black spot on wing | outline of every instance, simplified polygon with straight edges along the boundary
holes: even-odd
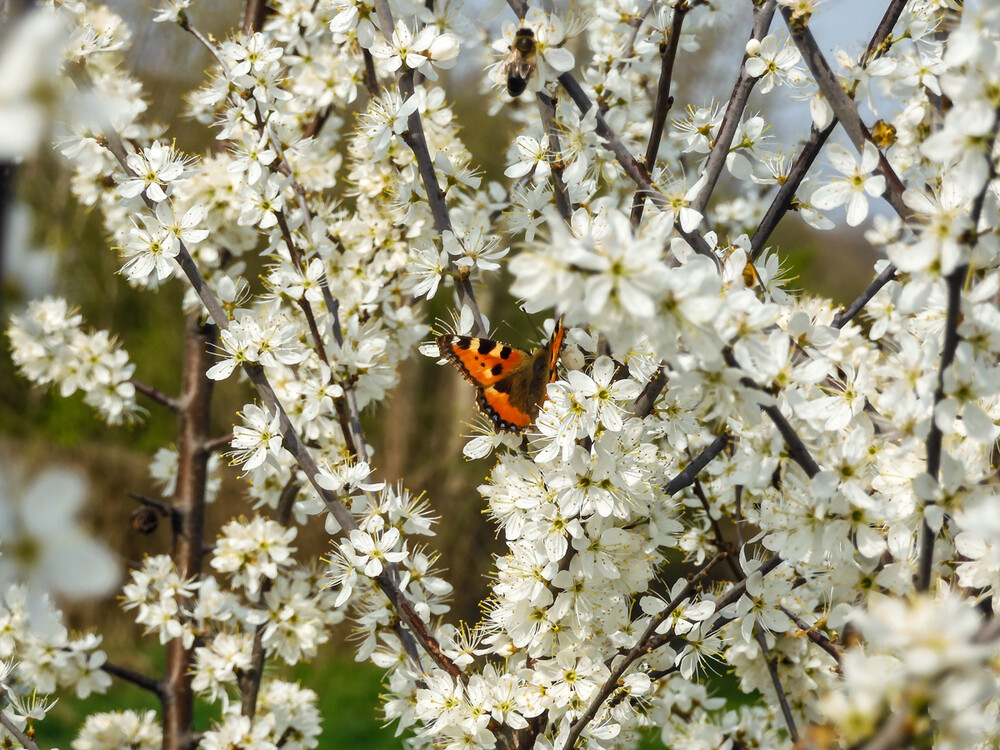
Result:
[[[500,358],[505,360],[509,358],[512,352],[512,347],[504,345],[499,355]]]
[[[493,341],[486,339],[479,339],[478,354],[484,355],[490,352],[495,347],[495,343]]]
[[[491,370],[491,374],[496,377],[502,373],[504,369],[503,365],[499,364],[495,364]]]

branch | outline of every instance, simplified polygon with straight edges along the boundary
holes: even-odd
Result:
[[[128,383],[132,384],[135,390],[170,410],[175,413],[179,413],[181,409],[179,402],[174,398],[154,387],[144,383],[134,378],[130,378]]]
[[[730,444],[730,437],[727,433],[719,436],[694,459],[675,477],[662,487],[662,491],[666,496],[671,496],[692,484],[701,470]]]
[[[776,403],[770,403],[760,407],[776,427],[784,439],[789,451],[790,456],[806,473],[811,478],[818,474],[821,470],[809,451],[788,420],[781,412]],[[744,387],[766,393],[764,389],[748,377],[743,377],[740,381]],[[739,369],[738,365],[733,357],[731,352],[727,350],[724,354],[725,361],[732,367]]]
[[[572,216],[573,208],[570,202],[562,176],[563,166],[558,132],[555,122],[555,102],[543,91],[539,91],[536,95],[540,117],[548,139],[550,159],[550,177],[557,208],[563,219],[568,222]]]
[[[817,626],[811,626],[795,614],[782,605],[780,608],[800,629],[811,641],[829,654],[840,665],[842,657],[840,650],[830,641],[828,637],[817,629]]]
[[[776,659],[772,658],[764,634],[758,624],[754,629],[756,639],[761,649],[782,713],[792,741],[797,743],[799,738],[797,728],[778,673]]]
[[[653,376],[648,382],[634,402],[630,411],[631,416],[642,418],[651,414],[656,400],[666,384],[667,378],[662,365],[657,370]]]
[[[745,593],[747,579],[745,578],[727,591],[725,595],[714,601],[716,613],[735,602]],[[777,553],[763,563],[757,570],[763,576],[769,573],[785,561]],[[671,641],[675,637],[672,629],[650,640],[649,650],[653,650],[662,646]],[[718,618],[712,625],[708,634],[715,632],[729,622],[732,618]]]
[[[440,187],[432,159],[426,141],[419,111],[415,111],[408,116],[408,131],[403,134],[403,139],[410,147],[417,161],[419,171],[432,212],[436,228],[440,235],[452,229],[449,213],[443,192]],[[455,285],[460,305],[470,308],[478,335],[487,335],[485,325],[468,276],[454,266],[453,260],[449,256],[449,269],[455,276]],[[391,36],[395,26],[388,0],[373,0],[384,38],[391,43]],[[397,83],[404,102],[414,95],[414,73],[403,65],[397,73]]]
[[[725,553],[720,553],[698,572],[690,578],[684,588],[667,605],[662,611],[652,618],[644,631],[630,651],[617,664],[611,671],[609,676],[598,692],[594,695],[585,711],[569,730],[564,747],[573,748],[585,728],[595,717],[600,708],[618,687],[619,680],[635,661],[649,653],[647,645],[653,638],[657,629],[684,601],[691,597],[696,589],[718,562],[725,557]]]
[[[934,479],[938,481],[940,470],[943,434],[936,421],[936,411],[944,396],[946,370],[952,365],[959,341],[958,327],[960,322],[961,295],[970,268],[967,263],[954,269],[946,278],[948,297],[941,359],[931,415],[931,424],[926,443],[927,463],[927,473]],[[936,534],[929,526],[925,517],[922,523],[918,571],[916,585],[917,591],[926,591],[930,583]],[[989,171],[983,186],[973,202],[970,214],[971,236],[968,241],[970,256],[978,241],[977,231],[988,191],[997,174],[994,160],[989,158]],[[992,154],[1000,127],[1000,106],[995,111],[991,138],[985,151],[988,156]]]
[[[672,12],[670,36],[665,47],[661,45],[661,67],[653,112],[653,120],[644,160],[647,170],[652,170],[655,166],[657,156],[666,119],[673,102],[670,92],[672,73],[677,52],[684,18],[688,10],[688,6],[682,4],[674,7]],[[633,226],[637,226],[641,220],[645,200],[638,191],[633,200],[631,219]],[[642,21],[641,16],[633,29],[633,36],[626,48],[630,50]],[[645,8],[644,14],[648,11],[652,3]]]
[[[211,322],[203,321],[200,312],[188,314],[185,332],[177,450],[178,457],[176,488],[173,496],[171,520],[172,542],[171,557],[181,581],[200,576],[204,552],[205,502],[208,480],[208,461],[210,454],[203,449],[211,430],[211,407],[214,382],[205,375],[211,364],[210,344],[215,340],[216,328]],[[184,744],[193,728],[194,714],[194,694],[192,686],[193,648],[186,647],[181,637],[176,637],[167,642],[165,670],[160,694],[163,707],[164,748],[179,748]],[[178,606],[183,609],[190,604],[187,596],[178,596]]]
[[[835,115],[830,124],[821,131],[811,128],[810,136],[755,231],[751,240],[751,261],[757,258],[780,220],[791,206],[799,186],[839,121]],[[891,0],[883,17],[872,36],[862,60],[862,67],[866,67],[886,51],[884,44],[905,7],[907,0]]]
[[[847,309],[835,316],[832,326],[838,329],[842,328],[860,312],[882,287],[895,277],[897,268],[890,262],[886,267],[864,291],[861,295],[850,304]]]
[[[793,9],[783,5],[781,11],[793,40],[807,64],[823,95],[828,101],[855,148],[860,153],[867,142],[875,145],[867,128],[861,119],[855,102],[842,87],[840,80],[830,67],[807,25],[793,20]],[[879,163],[875,171],[886,179],[886,189],[883,196],[901,218],[905,220],[911,213],[901,198],[905,189],[901,180],[879,149]]]
[[[349,531],[358,528],[353,516],[336,495],[318,484],[319,467],[299,437],[287,414],[272,388],[262,366],[244,361],[242,366],[268,410],[277,416],[284,447],[294,456],[300,467],[341,527]],[[443,654],[438,644],[391,577],[385,571],[375,582],[415,633],[424,648],[440,667],[456,678],[461,677],[461,670]],[[180,242],[176,260],[217,326],[224,331],[230,326],[228,317],[212,290],[201,275],[185,244]],[[131,171],[125,162],[126,153],[120,138],[109,124],[103,126],[105,144],[115,156],[124,171],[131,176]],[[152,202],[143,194],[144,203],[152,210]]]
[[[106,661],[101,667],[104,672],[150,692],[157,696],[162,702],[164,698],[163,687],[161,682],[148,676],[127,668]]]
[[[241,695],[241,715],[254,719],[266,653],[263,643],[263,638],[268,622],[261,622],[255,630],[251,654],[251,665],[249,669],[238,674],[238,683]],[[294,501],[300,488],[293,471],[292,477],[281,490],[274,519],[284,527],[290,521]],[[266,579],[261,583],[260,602],[266,607],[265,596],[272,586],[272,579]]]
[[[813,458],[802,440],[777,406],[773,404],[761,407],[777,428],[788,446],[790,456],[807,474],[811,478],[820,472],[820,468]],[[745,378],[742,382],[749,387],[755,387],[752,382]]]
[[[39,750],[38,745],[30,739],[19,729],[16,726],[8,716],[4,710],[0,709],[0,724],[27,750]]]
[[[244,13],[242,25],[243,34],[248,35],[262,29],[267,12],[266,0],[245,0]]]
[[[208,452],[212,453],[229,446],[234,438],[231,432],[227,434],[206,441],[204,448]]]
[[[749,55],[745,52],[740,65],[740,70],[718,133],[702,172],[702,178],[705,182],[701,190],[691,203],[691,208],[703,214],[720,176],[728,155],[730,146],[741,121],[742,114],[757,79],[747,74],[745,64]],[[760,4],[754,3],[754,21],[750,39],[761,40],[767,35],[775,10],[776,0],[767,0]]]
[[[637,195],[647,198],[660,210],[667,210],[671,208],[668,199],[652,181],[646,167],[637,160],[598,111],[595,115],[597,125],[596,132],[605,142],[627,174],[639,188]],[[574,77],[569,72],[560,74],[558,81],[569,94],[582,114],[586,114],[593,104]],[[722,268],[721,263],[705,239],[696,232],[688,232],[682,228],[679,219],[675,221],[674,228],[688,243],[696,253],[710,257],[720,272]],[[508,0],[511,4],[517,0]]]

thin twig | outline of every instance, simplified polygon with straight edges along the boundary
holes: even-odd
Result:
[[[689,7],[683,3],[673,7],[672,14],[670,36],[666,45],[661,45],[661,66],[653,112],[653,119],[645,156],[646,169],[650,171],[654,169],[666,119],[673,102],[670,92],[673,69],[684,19]],[[631,214],[631,221],[634,227],[640,223],[645,203],[643,196],[638,191],[634,197]],[[637,32],[642,21],[641,17],[632,31]]]
[[[268,623],[263,621],[255,629],[251,653],[251,665],[249,669],[238,674],[238,683],[241,695],[241,715],[249,717],[252,721],[255,715],[259,690],[263,674],[263,669],[266,653],[263,643],[263,639]],[[293,476],[285,485],[280,493],[274,519],[283,526],[287,525],[291,517],[294,502],[300,488],[293,471]],[[272,579],[265,579],[261,585],[259,602],[266,608],[266,595],[272,587]]]
[[[30,739],[16,726],[3,709],[0,709],[0,724],[27,750],[39,750],[38,745]]]
[[[174,398],[154,387],[140,381],[134,378],[130,378],[128,382],[140,393],[170,410],[175,413],[179,413],[181,409],[179,402]]]
[[[940,471],[943,435],[935,417],[937,408],[945,396],[945,373],[953,363],[959,340],[959,331],[962,291],[969,272],[969,264],[964,264],[955,268],[946,278],[948,296],[941,359],[931,415],[931,426],[926,442],[927,472],[933,479],[938,480]],[[926,591],[930,584],[936,534],[929,526],[925,514],[922,524],[918,569],[916,587],[918,591]],[[978,241],[977,230],[990,186],[997,175],[995,161],[990,157],[987,178],[973,202],[970,213],[970,237],[968,241],[970,255]],[[985,150],[986,155],[992,154],[1000,127],[1000,106],[995,111],[991,138]],[[933,500],[928,500],[927,505],[933,504]]]
[[[105,662],[100,668],[104,672],[152,693],[162,700],[164,696],[163,691],[163,686],[161,681],[157,680],[133,670],[110,662]]]
[[[442,235],[452,229],[449,213],[443,192],[438,181],[433,161],[428,148],[419,111],[414,111],[408,117],[407,123],[408,129],[402,137],[414,154],[438,233]],[[455,267],[453,259],[449,258],[449,270],[454,274],[456,292],[461,306],[469,308],[473,316],[474,326],[479,336],[487,333],[477,301],[466,271]],[[373,0],[384,38],[389,42],[395,26],[388,0]],[[397,82],[401,96],[404,102],[414,95],[414,73],[403,65],[397,73]]]
[[[811,626],[795,614],[782,605],[780,607],[781,611],[789,617],[811,641],[825,651],[840,665],[842,657],[840,650],[832,643],[826,635],[817,629],[817,626]]]
[[[633,403],[630,412],[631,416],[642,418],[651,414],[656,400],[666,384],[667,378],[663,366],[660,366]]]
[[[213,453],[221,449],[229,447],[233,439],[232,433],[231,433],[207,440],[203,448],[208,452]]]
[[[562,161],[561,148],[555,119],[555,102],[543,91],[539,91],[536,96],[540,116],[544,130],[548,138],[548,155],[550,163],[550,176],[557,209],[564,220],[568,222],[572,215],[574,208],[570,202],[565,184],[562,177],[564,166]]]
[[[807,25],[794,21],[792,8],[782,6],[781,11],[793,40],[810,70],[819,87],[857,151],[861,153],[866,144],[870,143],[878,150],[879,162],[875,172],[885,177],[886,187],[883,196],[901,218],[906,219],[911,213],[901,197],[906,188],[885,157],[872,140],[870,133],[860,118],[856,103],[841,86],[840,80],[831,68]]]
[[[785,441],[791,457],[807,474],[811,478],[820,472],[820,468],[801,439],[776,405],[772,404],[760,407],[775,425]],[[756,387],[749,379],[743,379],[744,384],[748,387]]]
[[[612,152],[629,177],[639,188],[639,194],[648,199],[660,210],[667,210],[671,208],[669,200],[653,182],[646,167],[638,161],[599,112],[595,113],[597,134],[605,140],[607,146]],[[586,114],[594,105],[575,78],[569,73],[563,73],[557,79],[577,106],[581,114]],[[721,272],[721,263],[706,240],[698,233],[685,230],[677,219],[673,228],[685,239],[695,252],[710,258]]]
[[[812,126],[809,137],[792,167],[757,227],[751,240],[751,248],[750,261],[755,260],[759,256],[778,223],[791,206],[799,186],[839,121],[835,115],[830,124],[821,131]],[[908,0],[891,0],[869,43],[860,63],[865,67],[886,52],[885,44]]]
[[[675,477],[662,487],[662,492],[668,497],[673,495],[692,484],[697,476],[705,466],[725,449],[730,442],[730,437],[727,433],[719,436],[694,459]]]
[[[691,208],[700,213],[704,213],[727,159],[734,136],[741,122],[743,112],[749,99],[750,94],[758,79],[747,73],[745,64],[749,55],[744,53],[736,83],[734,85],[729,102],[717,135],[703,169],[701,178],[704,182],[701,190],[691,202]],[[754,3],[754,18],[750,40],[761,40],[767,35],[776,7],[776,0],[767,0],[760,4]]]
[[[629,667],[637,660],[648,653],[647,645],[653,638],[660,625],[686,600],[692,595],[713,568],[726,554],[720,553],[688,580],[684,588],[669,602],[665,608],[653,617],[633,647],[622,659],[618,660],[605,682],[591,700],[584,712],[570,728],[564,747],[573,748],[585,728],[595,717],[600,708],[618,686],[619,681]]]
[[[795,722],[778,672],[776,658],[773,658],[767,645],[766,638],[759,625],[754,627],[755,637],[762,651],[763,658],[769,673],[790,737],[793,742],[798,742],[799,737]]]
[[[859,313],[867,304],[888,282],[894,278],[897,271],[896,267],[890,263],[856,299],[849,305],[847,309],[837,315],[832,322],[833,328],[841,329]]]

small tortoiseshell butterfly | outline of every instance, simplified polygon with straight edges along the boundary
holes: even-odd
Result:
[[[454,364],[466,380],[478,389],[476,401],[478,407],[492,422],[497,430],[520,433],[533,422],[546,398],[546,386],[555,380],[558,362],[565,335],[565,328],[561,316],[547,345],[529,353],[492,339],[450,335],[438,336],[437,343],[441,356]]]

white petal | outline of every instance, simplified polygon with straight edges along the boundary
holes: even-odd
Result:
[[[562,73],[571,70],[575,64],[575,60],[573,54],[568,50],[564,48],[549,48],[544,54],[544,61],[557,72]]]

